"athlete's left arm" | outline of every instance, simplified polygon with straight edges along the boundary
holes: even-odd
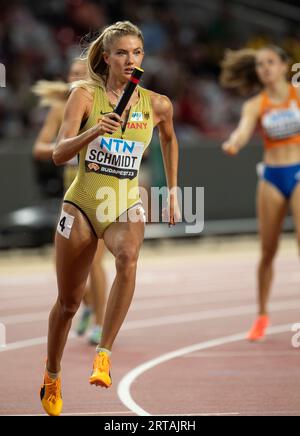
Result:
[[[158,127],[165,171],[167,181],[170,194],[169,199],[170,204],[169,205],[170,209],[169,214],[169,223],[174,226],[180,219],[180,213],[177,194],[179,149],[173,123],[173,107],[171,102],[168,97],[156,94],[152,95],[152,104],[154,116],[154,124]]]

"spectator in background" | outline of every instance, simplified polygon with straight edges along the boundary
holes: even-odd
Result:
[[[12,0],[2,5],[0,20],[0,61],[7,66],[8,85],[6,90],[1,89],[0,102],[0,137],[18,137],[27,135],[38,126],[34,102],[29,93],[30,86],[38,79],[58,80],[65,77],[65,66],[69,60],[77,56],[78,44],[83,34],[101,28],[109,22],[121,19],[129,19],[138,22],[144,33],[146,38],[145,86],[154,87],[159,92],[167,94],[175,101],[179,98],[177,122],[182,122],[200,134],[223,135],[237,120],[238,109],[231,109],[238,106],[238,100],[232,98],[228,93],[221,91],[218,85],[219,62],[225,47],[237,48],[243,45],[258,48],[274,39],[269,27],[265,29],[260,23],[260,30],[256,32],[254,24],[246,19],[235,20],[234,9],[225,1],[218,2],[215,9],[207,9],[201,2],[185,7],[178,2],[178,9],[161,0],[111,0],[103,2],[88,0],[53,0],[49,2],[25,1]],[[287,27],[286,35],[282,36],[283,44],[294,59],[299,59],[300,47],[297,28]],[[183,95],[183,79],[188,72],[190,82],[198,82],[193,100],[195,108],[191,107],[191,91],[187,90],[187,96]],[[163,76],[160,71],[168,71]],[[190,113],[191,119],[185,114]]]

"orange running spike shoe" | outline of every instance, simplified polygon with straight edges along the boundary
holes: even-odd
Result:
[[[109,355],[105,352],[101,352],[96,355],[94,362],[92,376],[91,374],[89,381],[91,385],[100,386],[106,388],[110,388],[112,384],[110,369],[111,365]]]
[[[40,393],[40,398],[44,409],[49,416],[59,416],[62,411],[63,403],[61,391],[61,379],[60,377],[53,381],[48,375],[46,370],[45,374],[44,383],[41,388]]]
[[[262,315],[257,318],[252,327],[248,335],[247,339],[252,342],[256,341],[260,341],[264,339],[265,338],[266,330],[269,327],[270,323],[269,317],[266,315]]]

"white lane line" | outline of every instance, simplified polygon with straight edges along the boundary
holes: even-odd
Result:
[[[131,395],[131,388],[134,382],[143,374],[157,366],[169,361],[197,351],[204,350],[245,340],[246,334],[245,332],[234,335],[199,343],[167,353],[142,364],[131,371],[122,379],[118,386],[118,396],[122,403],[130,410],[139,416],[152,416],[151,414],[139,406],[133,399]],[[286,325],[280,325],[269,329],[268,335],[273,335],[291,331],[292,324],[288,324]]]
[[[214,309],[206,311],[172,315],[154,318],[150,318],[143,320],[129,321],[124,325],[123,330],[129,330],[174,324],[183,324],[189,322],[219,319],[243,316],[244,315],[256,314],[257,310],[257,305],[247,305],[233,308],[221,309]],[[300,300],[293,300],[295,301],[271,303],[270,308],[272,312],[280,312],[286,310],[295,310],[300,309]]]
[[[19,315],[12,315],[4,317],[0,316],[0,322],[1,322],[7,326],[10,325],[15,325],[19,324],[35,322],[40,321],[45,321],[48,319],[49,315],[49,311],[45,312],[37,312],[27,313]]]
[[[156,309],[173,308],[189,306],[201,305],[213,303],[217,300],[213,297],[210,299],[203,299],[202,295],[192,297],[183,301],[176,299],[177,300],[163,299],[158,299],[147,302],[134,302],[132,307],[130,310],[131,313],[143,311]],[[48,320],[49,316],[50,308],[48,311],[38,312],[32,312],[20,314],[4,316],[0,316],[0,321],[7,326],[10,325],[14,325]],[[222,304],[227,303],[237,302],[238,298],[233,296],[227,295],[226,298],[222,297]],[[285,295],[285,301],[288,296],[290,297],[295,295],[296,293]],[[297,290],[297,296],[299,293]]]
[[[131,313],[154,309],[172,308],[188,306],[209,304],[215,302],[215,295],[210,299],[203,298],[203,295],[196,295],[192,298],[188,298],[183,301],[166,299],[159,299],[151,300],[148,302],[135,301],[131,309],[130,308]],[[6,325],[6,326],[27,323],[43,321],[47,321],[49,316],[49,311],[37,312],[33,312],[21,314],[4,316],[0,316],[0,322]],[[299,294],[298,289],[297,292],[290,293],[285,295],[285,301],[283,302],[277,301],[273,303],[273,310],[276,311],[276,305],[284,308],[287,303],[288,305],[287,310],[294,304],[299,305],[300,300],[293,300],[290,302],[286,302],[287,297],[291,297]],[[239,297],[225,294],[222,299],[222,304],[237,301]],[[252,308],[254,307],[250,302],[247,306]],[[140,322],[138,321],[130,321],[129,325],[134,322]],[[237,291],[231,291],[231,294],[235,293]],[[243,306],[241,310],[244,310],[246,306]],[[219,310],[217,309],[213,311],[215,313]],[[221,309],[225,311],[229,309]],[[236,310],[239,310],[238,306]]]
[[[145,320],[128,321],[122,328],[122,331],[128,331],[145,328],[151,328],[165,325],[180,324],[184,324],[189,322],[193,322],[207,320],[223,319],[248,315],[255,314],[257,310],[257,305],[247,306],[240,306],[235,308],[219,309],[190,313],[181,314],[154,318],[149,318]],[[28,340],[20,341],[9,344],[3,348],[0,347],[0,353],[2,352],[26,348],[47,343],[47,337],[41,337]],[[276,312],[281,312],[287,310],[295,310],[300,309],[300,300],[293,300],[295,301],[283,302],[278,302],[270,304],[271,311]],[[75,333],[71,331],[69,338],[73,339],[77,337]]]
[[[47,343],[47,338],[45,335],[44,337],[40,337],[22,341],[12,343],[8,344],[4,347],[0,347],[0,353],[10,351],[17,350],[25,348],[29,348],[33,346],[42,345]],[[69,337],[69,339],[73,339],[77,338],[77,336],[74,332],[70,332]]]

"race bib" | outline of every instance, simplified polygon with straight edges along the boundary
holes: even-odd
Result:
[[[70,215],[66,212],[63,209],[57,228],[57,232],[62,236],[67,239],[71,238],[70,237],[72,228],[74,223],[75,217]]]
[[[109,176],[113,176],[119,179],[127,179],[131,180],[137,177],[141,163],[142,157],[144,150],[144,143],[140,142],[131,141],[115,138],[103,137],[99,137],[89,144],[85,160],[85,172],[101,174]]]
[[[283,109],[275,109],[265,114],[262,118],[262,125],[269,138],[276,140],[284,139],[300,133],[300,111],[296,102],[292,101],[289,108]]]

